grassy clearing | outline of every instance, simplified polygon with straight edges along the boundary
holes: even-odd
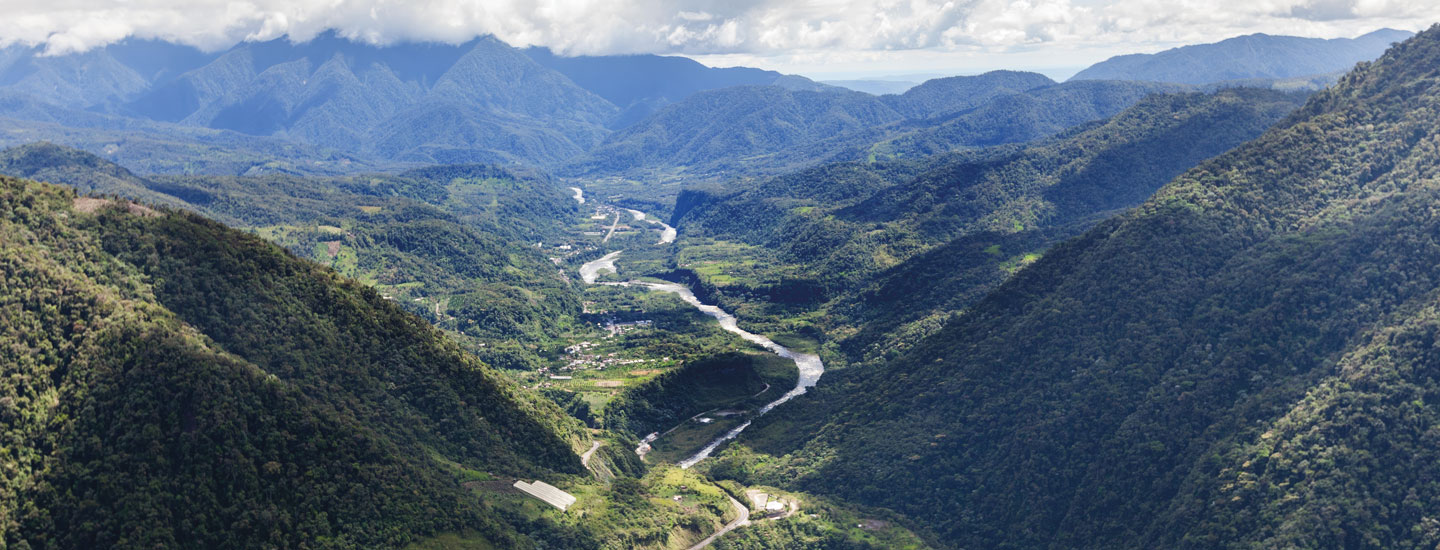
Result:
[[[676,255],[676,266],[694,271],[705,281],[720,287],[735,285],[755,287],[771,284],[794,274],[796,267],[781,264],[774,257],[774,253],[764,248],[737,242],[708,239],[686,239]]]
[[[787,332],[770,335],[771,340],[790,349],[800,352],[813,354],[818,352],[821,342],[817,339],[810,335],[791,332]]]
[[[686,421],[674,430],[652,443],[652,449],[646,457],[647,462],[656,463],[675,463],[691,456],[707,444],[743,422],[743,417],[733,416],[712,419],[715,420],[707,425],[694,420]]]

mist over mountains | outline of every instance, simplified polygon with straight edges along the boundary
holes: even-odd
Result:
[[[733,161],[799,146],[834,153],[865,148],[913,133],[916,126],[965,125],[946,120],[995,102],[1027,102],[1020,95],[1048,86],[1070,87],[1032,73],[994,73],[978,77],[933,80],[899,95],[874,96],[771,71],[746,68],[710,68],[685,58],[648,55],[563,57],[539,48],[517,50],[489,36],[459,44],[415,43],[375,46],[326,33],[306,42],[246,42],[216,53],[159,41],[131,39],[77,54],[46,56],[36,47],[13,45],[0,51],[0,117],[13,119],[9,145],[42,139],[78,146],[117,160],[133,159],[159,171],[184,171],[182,145],[206,144],[230,151],[237,174],[251,169],[338,173],[386,163],[414,164],[476,162],[577,165],[567,170],[632,170],[657,164],[733,166]],[[1315,43],[1286,37],[1244,37],[1197,49],[1119,58],[1095,65],[1072,80],[1134,80],[1194,84],[1237,79],[1280,79],[1345,70],[1357,60],[1371,58],[1404,32],[1380,31],[1355,39]],[[1037,114],[1014,104],[986,124],[1018,119],[1022,127],[987,139],[954,134],[930,147],[949,148],[993,144],[1048,135],[1077,122],[1109,116],[1149,92],[1177,89],[1137,86],[1130,89],[1077,92],[1087,106],[1052,123],[1027,123]],[[704,130],[705,122],[724,120],[727,129]],[[1210,72],[1193,70],[1186,62],[1204,64]],[[1069,106],[1048,105],[1046,114]],[[901,122],[906,128],[876,129]]]

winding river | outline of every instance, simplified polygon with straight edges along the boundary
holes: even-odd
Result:
[[[752,333],[738,327],[738,318],[714,305],[703,304],[688,287],[673,283],[657,283],[641,281],[615,282],[596,282],[599,274],[604,271],[618,273],[614,263],[623,251],[616,251],[583,265],[580,269],[581,277],[586,283],[628,287],[635,286],[676,294],[684,301],[717,320],[723,330],[733,333],[748,341],[795,363],[799,373],[796,386],[775,400],[764,405],[743,423],[710,442],[693,455],[679,462],[679,467],[688,468],[708,457],[721,445],[737,436],[749,426],[754,419],[767,413],[774,408],[804,393],[816,384],[824,371],[823,363],[817,355],[797,352],[779,344],[763,336]],[[637,221],[643,220],[644,214],[631,210]],[[675,237],[671,234],[670,241]]]
[[[673,242],[677,236],[677,230],[665,223],[656,219],[650,218],[643,212],[631,209],[626,209],[634,218],[635,222],[644,221],[651,224],[659,224],[662,228],[662,235],[660,241],[655,244],[668,244]]]

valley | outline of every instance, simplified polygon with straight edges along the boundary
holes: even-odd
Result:
[[[1032,71],[995,70],[932,78],[881,96],[765,69],[708,66],[680,55],[603,55],[474,33],[438,41],[388,41],[348,30],[317,28],[303,39],[263,32],[215,49],[135,35],[70,52],[20,40],[0,44],[0,221],[0,549],[197,548],[700,550],[1429,548],[1440,544],[1439,438],[1440,230],[1440,30],[1381,30],[1325,39],[1254,34],[1101,60],[1066,80]],[[726,17],[685,11],[682,26]],[[877,90],[876,80],[828,80]]]

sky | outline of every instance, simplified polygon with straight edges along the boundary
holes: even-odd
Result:
[[[753,66],[822,79],[871,78],[884,75],[976,73],[999,68],[1034,70],[1061,77],[1116,54],[1150,52],[1257,32],[1327,38],[1356,36],[1382,27],[1419,31],[1440,20],[1439,0],[595,0],[0,0],[0,43],[41,44],[53,55],[81,51],[132,36],[182,42],[209,50],[225,48],[243,40],[267,40],[287,36],[300,42],[331,28],[350,38],[376,43],[404,41],[462,42],[479,34],[492,34],[517,47],[538,45],[569,55],[648,53],[687,56],[713,66]]]

